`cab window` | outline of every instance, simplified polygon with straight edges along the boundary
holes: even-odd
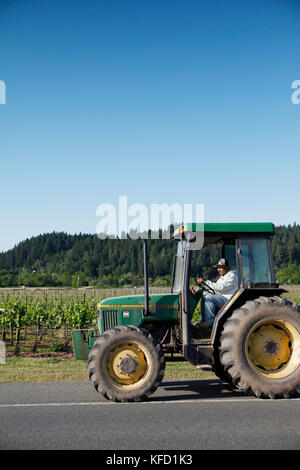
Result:
[[[241,240],[241,249],[242,271],[243,284],[252,283],[256,284],[261,283],[271,283],[271,275],[269,258],[268,245],[268,240],[266,239],[253,238],[249,239],[245,238]]]

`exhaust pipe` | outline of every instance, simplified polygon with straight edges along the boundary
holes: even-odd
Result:
[[[150,315],[149,314],[149,295],[148,276],[148,263],[147,246],[146,239],[142,238],[143,243],[144,261],[144,281],[145,301],[144,316]]]

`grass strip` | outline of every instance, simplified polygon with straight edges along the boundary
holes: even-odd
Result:
[[[25,383],[40,382],[85,382],[89,381],[87,369],[87,361],[71,359],[43,358],[28,358],[14,357],[7,360],[5,364],[0,364],[0,383],[27,382]],[[164,380],[181,379],[196,379],[215,378],[214,374],[208,371],[201,371],[180,357],[171,359],[166,357],[166,367]]]

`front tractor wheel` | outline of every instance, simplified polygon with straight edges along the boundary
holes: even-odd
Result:
[[[119,402],[142,401],[157,389],[163,377],[165,365],[163,353],[160,344],[155,342],[150,334],[147,330],[131,326],[119,326],[106,331],[95,341],[89,354],[88,363],[88,369],[90,378],[98,392],[108,399]]]
[[[269,298],[261,297],[253,301],[248,301],[240,308],[234,311],[230,318],[225,322],[220,341],[220,361],[233,384],[246,392],[262,398],[288,398],[300,391],[300,308],[289,300],[278,297]]]

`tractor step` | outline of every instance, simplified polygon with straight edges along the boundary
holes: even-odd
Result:
[[[208,346],[212,344],[210,338],[203,339],[195,338],[191,338],[190,343],[191,344],[199,346]]]
[[[197,343],[195,344],[190,344],[184,347],[184,357],[192,364],[196,366],[200,365],[201,366],[206,366],[210,364],[212,360],[213,352],[213,347],[210,342],[206,343]]]

